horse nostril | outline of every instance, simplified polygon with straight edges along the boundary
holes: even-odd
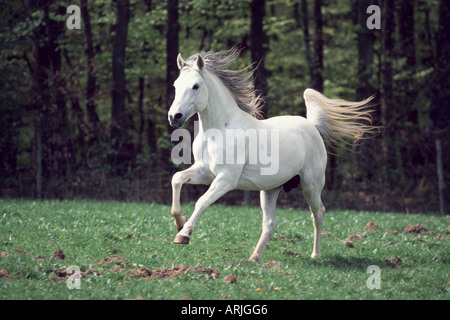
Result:
[[[176,120],[180,120],[183,116],[182,113],[177,113],[176,115],[175,113],[175,118]]]

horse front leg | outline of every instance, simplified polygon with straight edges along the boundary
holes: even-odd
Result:
[[[209,184],[213,181],[213,176],[208,167],[200,163],[195,163],[194,165],[184,171],[180,171],[174,174],[171,181],[172,187],[172,204],[171,213],[175,219],[174,223],[178,231],[182,229],[187,219],[182,213],[181,208],[180,198],[182,186],[186,183],[191,184]]]
[[[196,222],[199,217],[204,210],[221,197],[229,191],[235,189],[237,182],[237,178],[233,178],[235,175],[222,174],[218,174],[211,184],[209,189],[199,198],[195,205],[194,211],[189,220],[186,222],[181,230],[174,239],[173,243],[180,244],[189,244],[190,236],[194,228]]]

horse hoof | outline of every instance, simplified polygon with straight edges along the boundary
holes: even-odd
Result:
[[[258,261],[259,259],[260,258],[256,255],[252,254],[248,260],[248,262],[250,262],[254,263]]]
[[[185,236],[179,235],[177,235],[174,240],[173,243],[178,244],[188,244],[190,239],[188,239],[190,238]]]

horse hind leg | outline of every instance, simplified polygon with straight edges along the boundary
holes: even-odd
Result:
[[[302,186],[304,196],[310,208],[311,212],[311,217],[313,222],[314,230],[314,237],[313,250],[311,256],[312,258],[316,258],[320,257],[320,241],[322,230],[323,220],[326,210],[322,202],[321,197],[321,192],[323,187],[323,183],[315,184],[309,187],[305,186]]]
[[[282,187],[274,189],[267,191],[260,191],[260,197],[261,205],[263,213],[262,232],[258,243],[249,259],[249,261],[253,262],[259,260],[261,257],[269,240],[275,229],[277,224],[276,215],[276,203],[278,195]]]

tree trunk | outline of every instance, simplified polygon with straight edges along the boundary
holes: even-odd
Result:
[[[311,54],[310,38],[309,25],[309,15],[308,11],[307,0],[301,0],[301,8],[299,9],[298,3],[294,3],[293,14],[295,24],[295,28],[303,30],[303,44],[305,55],[306,61],[307,61],[310,80],[310,86],[313,87],[314,69],[314,63]]]
[[[313,77],[311,83],[311,87],[316,90],[322,93],[324,92],[323,79],[322,73],[323,69],[323,33],[322,26],[323,28],[322,7],[323,5],[322,0],[313,0],[312,10],[313,12],[312,19],[313,17],[313,41],[314,55],[312,59],[313,63],[312,73]],[[332,153],[329,153],[328,158],[327,183],[327,188],[331,190],[334,189],[334,185],[336,180],[337,174],[337,162],[336,155]]]
[[[410,0],[408,1],[399,1],[400,7],[398,11],[399,19],[399,33],[401,45],[400,47],[404,56],[407,58],[406,61],[409,67],[415,67],[415,40],[414,33],[415,35],[414,18],[414,0]]]
[[[145,81],[143,77],[139,77],[138,82],[138,109],[139,119],[138,134],[138,138],[136,150],[136,155],[137,155],[141,154],[143,145],[143,138],[145,126],[145,117],[143,108],[144,90],[144,85]]]
[[[30,7],[32,11],[43,10],[43,21],[34,27],[31,38],[34,44],[33,49],[33,61],[28,63],[32,80],[31,102],[35,117],[36,153],[36,163],[37,167],[36,178],[36,197],[42,197],[42,184],[52,178],[56,179],[65,175],[70,167],[70,158],[74,155],[70,144],[71,130],[67,115],[67,108],[65,100],[66,85],[64,79],[61,75],[61,52],[58,42],[65,30],[63,24],[51,19],[49,10],[55,10],[43,1],[30,1]],[[56,14],[61,15],[65,14],[65,7],[58,5],[56,9]],[[25,51],[24,56],[27,61],[27,55]]]
[[[166,93],[165,98],[166,110],[169,110],[175,96],[175,90],[173,85],[179,74],[179,70],[177,64],[177,56],[179,52],[179,30],[180,28],[178,19],[179,17],[179,13],[178,0],[167,0],[167,23],[166,46],[166,54],[167,58],[166,63]],[[171,153],[169,148],[162,148],[159,159],[160,165],[170,171],[173,169],[171,159]],[[173,131],[167,120],[166,123],[166,129],[169,134]]]
[[[358,54],[357,91],[357,100],[360,101],[366,99],[373,94],[373,89],[370,83],[370,79],[372,78],[373,50],[373,46],[375,39],[375,31],[368,29],[366,24],[368,16],[366,12],[367,8],[374,2],[371,0],[360,0],[357,2],[358,22],[359,25],[357,39]]]
[[[166,102],[167,110],[169,109],[173,101],[175,94],[173,83],[177,79],[179,72],[177,64],[177,56],[179,52],[179,24],[178,19],[179,15],[178,8],[178,0],[168,0],[167,5],[167,38],[166,51],[167,55],[166,86]]]
[[[251,50],[251,54],[252,62],[256,68],[254,75],[254,82],[257,93],[262,95],[267,98],[267,94],[268,88],[267,89],[266,71],[264,62],[265,54],[266,36],[263,29],[263,22],[265,14],[265,0],[252,0],[251,5],[251,28],[250,32]],[[264,118],[267,118],[267,101],[265,100],[262,105],[261,110]]]
[[[36,198],[41,200],[42,196],[42,126],[40,122],[40,120],[39,119],[35,126],[36,144]]]
[[[384,168],[383,169],[383,179],[386,191],[388,188],[391,176],[390,172],[395,166],[394,160],[395,158],[392,151],[395,145],[395,141],[393,136],[394,132],[393,128],[395,119],[394,105],[393,100],[393,81],[394,37],[395,30],[394,7],[391,1],[387,0],[382,0],[382,13],[381,44],[381,84],[381,117],[382,125],[384,128],[383,133],[382,148]]]
[[[374,89],[371,84],[370,81],[373,75],[373,60],[374,52],[373,48],[376,30],[372,30],[367,27],[367,20],[369,16],[367,13],[367,8],[373,4],[374,0],[361,0],[353,2],[353,4],[357,19],[353,19],[356,23],[357,29],[358,68],[356,78],[357,78],[356,99],[358,101],[364,100],[374,94]],[[356,166],[360,174],[360,178],[371,181],[376,173],[371,162],[373,155],[372,150],[372,146],[368,144],[363,144],[356,147],[356,152],[354,157]]]
[[[323,35],[322,27],[323,25],[321,8],[322,10],[322,0],[313,0],[313,38],[314,58],[313,56],[314,75],[311,86],[314,89],[322,93],[324,92],[323,83],[322,71],[323,69]]]
[[[110,162],[113,167],[113,171],[120,175],[126,171],[128,162],[130,159],[130,154],[127,146],[129,142],[126,131],[127,127],[127,116],[125,111],[126,89],[125,67],[126,59],[126,50],[129,15],[129,7],[130,5],[128,0],[116,0],[116,22],[114,28],[112,63],[112,101],[110,131],[110,137],[114,153],[110,156]]]
[[[94,51],[92,33],[91,29],[90,18],[88,10],[87,0],[80,0],[81,8],[81,13],[82,19],[84,23],[84,28],[86,40],[86,46],[85,51],[87,58],[88,71],[87,75],[86,94],[86,108],[88,117],[90,138],[91,143],[96,141],[99,137],[100,123],[98,115],[96,111],[95,99],[96,89],[96,71],[94,57],[95,54]]]
[[[397,9],[399,25],[399,38],[401,53],[402,56],[406,58],[406,64],[404,67],[403,73],[406,75],[401,82],[403,90],[402,98],[399,104],[406,106],[407,116],[407,121],[414,125],[418,124],[419,116],[418,106],[414,104],[417,94],[414,75],[416,71],[415,42],[414,5],[415,1],[411,0],[409,1],[399,1],[400,6],[398,11]]]
[[[430,118],[435,139],[436,161],[438,176],[438,185],[440,209],[439,209],[442,214],[446,213],[446,205],[448,194],[447,188],[444,181],[448,178],[448,169],[444,168],[450,161],[449,143],[450,139],[450,118],[448,115],[448,102],[450,98],[450,58],[448,54],[450,50],[450,25],[447,20],[450,15],[450,2],[447,0],[441,0],[439,8],[439,28],[437,33],[435,69],[433,75],[430,88],[430,97],[431,103]],[[447,176],[444,175],[447,171]]]

